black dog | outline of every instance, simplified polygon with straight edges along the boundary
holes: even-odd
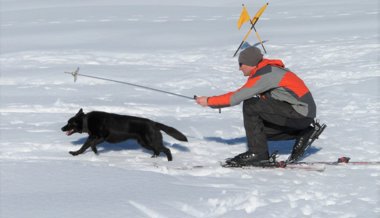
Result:
[[[168,161],[172,161],[171,151],[163,145],[163,138],[160,130],[180,141],[187,141],[187,137],[177,130],[173,128],[157,122],[144,118],[101,112],[95,111],[85,114],[81,108],[76,115],[68,120],[68,124],[61,128],[68,136],[74,133],[88,133],[89,137],[80,149],[76,151],[70,151],[69,153],[75,156],[80,154],[90,147],[97,155],[97,148],[95,146],[105,141],[111,143],[116,143],[131,139],[136,139],[139,144],[146,149],[153,150],[154,153],[152,157],[157,157],[162,151],[166,154]]]

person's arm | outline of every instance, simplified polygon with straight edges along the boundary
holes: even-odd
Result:
[[[225,94],[217,96],[208,97],[207,101],[207,105],[213,108],[219,108],[232,106],[240,104],[243,101],[252,97],[259,94],[268,89],[268,84],[266,84],[265,80],[264,82],[260,76],[259,77],[251,78],[240,88],[237,90],[233,92],[229,92]]]

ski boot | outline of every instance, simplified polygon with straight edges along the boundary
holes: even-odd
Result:
[[[229,167],[235,167],[254,166],[261,166],[259,165],[263,162],[267,162],[269,160],[269,156],[268,152],[265,152],[261,154],[254,154],[253,152],[249,151],[248,151],[231,158],[227,159],[224,165],[222,166]]]
[[[286,162],[284,161],[277,161],[276,159],[278,155],[277,156],[278,151],[274,151],[269,157],[267,152],[266,155],[263,155],[262,158],[258,158],[258,155],[251,154],[248,152],[238,155],[236,157],[228,159],[227,160],[225,164],[222,164],[223,167],[229,167],[240,168],[251,167],[272,168],[285,168],[286,166]],[[248,160],[247,160],[246,156],[254,156]],[[244,161],[241,161],[243,157]]]
[[[324,130],[327,126],[324,124],[320,125],[318,120],[313,122],[312,126],[311,126],[304,130],[296,140],[292,152],[287,161],[288,163],[292,163],[297,161],[298,160],[303,156],[305,152],[311,145],[320,135]]]

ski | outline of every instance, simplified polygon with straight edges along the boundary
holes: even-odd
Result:
[[[300,170],[311,171],[322,172],[326,169],[326,165],[322,164],[305,165],[301,164],[294,164],[288,165],[284,167],[276,166],[268,166],[270,165],[264,166],[238,166],[240,167],[235,166],[233,167],[224,165],[224,163],[220,162],[220,166],[224,168],[239,169],[247,170],[268,169],[289,169]],[[210,170],[214,170],[218,167],[214,166],[199,165],[189,166],[180,166],[174,167],[162,166],[154,165],[155,168],[161,168],[167,170],[183,171],[187,171],[206,170],[204,169]]]
[[[235,160],[235,158],[231,158],[227,159],[224,163],[220,163],[222,167],[231,168],[246,168],[250,169],[257,168],[272,168],[293,169],[297,169],[322,172],[326,169],[326,165],[322,163],[308,164],[304,164],[300,162],[279,161],[277,160],[278,154],[277,156],[278,151],[274,151],[270,156],[268,160],[265,160],[257,162],[240,162]]]
[[[333,166],[340,165],[379,165],[380,167],[380,161],[349,161],[352,159],[349,157],[341,157],[336,161],[325,161],[307,162],[295,162],[290,164],[295,164],[312,165],[321,164]]]
[[[234,168],[243,168],[247,169],[258,168],[273,168],[296,169],[300,169],[312,171],[316,171],[323,172],[326,168],[326,166],[344,166],[349,165],[372,166],[380,166],[380,161],[354,161],[350,162],[351,157],[341,157],[336,161],[327,161],[305,162],[292,162],[290,163],[286,161],[277,161],[273,159],[269,161],[264,161],[249,165],[239,165],[235,163],[231,164],[228,159],[225,163],[221,163],[221,167]]]
[[[237,168],[248,169],[267,168],[271,168],[290,169],[295,169],[311,171],[315,171],[322,172],[326,169],[326,165],[322,163],[309,164],[297,163],[289,163],[285,161],[276,161],[275,156],[275,154],[271,156],[271,158],[267,161],[262,161],[244,165],[241,165],[234,162],[229,159],[227,159],[225,163],[221,163],[221,166],[227,168]]]
[[[281,168],[288,169],[297,169],[309,171],[314,171],[321,172],[325,171],[326,167],[326,165],[321,163],[322,164],[315,164],[311,165],[303,164],[288,164]]]

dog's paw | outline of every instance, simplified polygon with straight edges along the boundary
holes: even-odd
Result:
[[[74,156],[78,155],[78,153],[73,151],[70,151],[69,153]]]

